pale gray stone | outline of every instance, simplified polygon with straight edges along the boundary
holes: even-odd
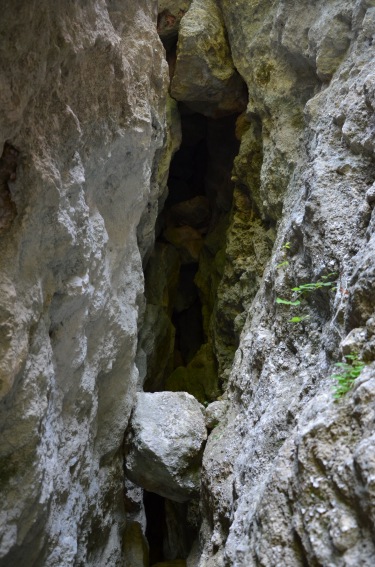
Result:
[[[135,483],[147,490],[158,494],[176,502],[183,502],[199,494],[200,488],[200,468],[203,449],[207,434],[201,406],[193,396],[184,392],[157,392],[155,393],[138,393],[125,441],[126,450],[125,465],[126,475]]]
[[[214,402],[213,402],[206,407],[205,412],[205,418],[207,429],[211,429],[217,426],[221,422],[225,415],[227,408],[227,402],[223,400],[219,400]]]
[[[143,290],[142,264],[137,239],[137,227],[144,210],[153,206],[165,188],[157,186],[157,166],[166,133],[165,110],[168,71],[163,48],[156,32],[156,6],[150,0],[130,1],[53,2],[42,0],[37,4],[19,1],[3,4],[0,22],[0,156],[6,140],[20,151],[16,176],[8,185],[17,213],[10,227],[0,236],[0,502],[0,565],[66,567],[76,565],[112,567],[123,563],[122,534],[124,528],[122,442],[139,376],[134,361],[137,339],[137,318]]]

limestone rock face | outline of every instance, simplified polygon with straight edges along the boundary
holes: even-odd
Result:
[[[144,283],[136,228],[145,209],[154,207],[163,188],[157,186],[159,158],[164,139],[167,72],[163,48],[157,35],[155,3],[150,0],[77,3],[40,1],[36,11],[34,3],[18,1],[5,4],[0,23],[1,88],[0,93],[0,220],[2,228],[0,238],[0,492],[0,565],[67,567],[75,565],[122,565],[122,532],[124,527],[122,441],[135,394],[137,373],[134,363],[137,338],[137,316]],[[3,223],[5,207],[14,203],[13,214]]]
[[[373,117],[374,69],[374,50],[368,48],[375,35],[375,6],[373,1],[294,2],[220,1],[235,66],[246,81],[249,91],[248,126],[241,128],[241,146],[234,173],[239,187],[247,187],[256,221],[277,231],[272,254],[252,293],[256,294],[247,309],[247,317],[229,378],[227,414],[209,436],[203,459],[203,547],[199,567],[253,567],[261,565],[371,565],[374,561],[374,511],[372,501],[373,452],[374,362],[374,202],[372,198],[374,143]],[[352,390],[338,402],[333,399],[331,374],[349,348],[368,363]],[[332,272],[336,285],[304,295],[298,307],[276,304],[277,297],[287,300],[294,298],[292,288],[304,283],[321,281]],[[256,270],[257,252],[242,261]],[[290,323],[291,317],[305,318],[300,323]]]
[[[147,490],[158,494],[176,502],[183,502],[199,494],[200,486],[200,466],[204,443],[207,436],[204,418],[200,405],[193,396],[184,392],[157,392],[155,393],[138,393],[135,407],[132,414],[128,432],[125,439],[126,452],[125,465],[126,474],[133,482]]]

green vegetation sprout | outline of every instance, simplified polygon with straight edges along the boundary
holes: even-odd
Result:
[[[298,297],[302,298],[304,293],[310,293],[323,288],[329,288],[336,291],[335,283],[337,282],[331,278],[338,276],[335,272],[333,272],[321,277],[321,279],[316,282],[308,282],[295,287],[290,289],[296,298],[297,299],[289,300],[277,297],[276,299],[276,303],[285,305],[293,307],[301,305],[301,301]],[[299,323],[305,321],[309,319],[309,315],[297,315],[293,317],[287,322],[294,323]]]
[[[359,359],[357,354],[350,354],[345,356],[346,362],[336,363],[335,365],[340,371],[331,375],[331,379],[335,380],[337,383],[333,388],[333,396],[336,400],[342,398],[353,386],[354,382],[358,377],[365,366],[365,363]]]

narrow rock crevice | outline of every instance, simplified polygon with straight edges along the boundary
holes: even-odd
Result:
[[[202,403],[215,400],[221,393],[220,382],[218,376],[218,356],[214,338],[224,330],[217,327],[213,317],[216,301],[216,293],[223,276],[227,239],[226,232],[229,225],[232,206],[234,184],[231,178],[234,159],[238,152],[239,142],[235,135],[237,115],[232,115],[215,120],[191,111],[184,105],[180,104],[182,139],[181,147],[171,162],[168,181],[169,194],[157,223],[157,237],[156,244],[145,270],[145,286],[147,303],[144,324],[140,332],[138,359],[144,361],[144,390],[151,392],[167,390],[190,392]]]
[[[187,560],[193,545],[198,536],[198,526],[194,518],[195,512],[191,504],[185,503],[177,503],[150,492],[144,490],[144,503],[146,519],[146,530],[145,534],[149,545],[149,559],[150,565],[164,561]],[[197,507],[197,501],[194,506]]]
[[[183,56],[185,46],[178,44],[175,32],[163,38],[171,80],[171,94],[179,100],[178,107],[181,126],[181,144],[170,164],[167,183],[168,195],[156,221],[156,240],[154,249],[145,261],[145,290],[146,304],[143,323],[140,329],[137,360],[143,391],[151,393],[168,391],[191,393],[201,404],[210,405],[205,417],[209,431],[216,427],[225,414],[225,401],[216,401],[223,393],[248,306],[255,294],[274,239],[274,219],[263,218],[249,187],[256,193],[259,184],[262,159],[262,124],[260,119],[244,112],[246,87],[233,66],[220,14],[215,11],[215,26],[225,45],[222,64],[227,78],[216,84],[214,67],[218,63],[214,56],[209,63],[211,76],[202,92],[182,80],[181,63],[196,72],[193,62]],[[184,560],[190,555],[199,554],[198,533],[201,521],[197,498],[184,502],[174,502],[165,496],[172,489],[159,480],[156,470],[149,478],[142,472],[148,465],[141,460],[147,455],[141,447],[138,418],[142,402],[140,397],[126,437],[125,450],[125,469],[127,476],[144,489],[143,507],[145,518],[145,531],[150,553],[150,566],[159,561]],[[164,11],[159,18],[159,33],[163,25],[176,23],[174,19]],[[237,157],[243,140],[250,154],[246,164]],[[143,425],[148,430],[150,417],[146,414]],[[135,444],[140,447],[137,456],[131,446]],[[174,127],[178,118],[175,114],[170,129]],[[160,424],[169,418],[160,416]],[[212,90],[219,89],[211,99]]]

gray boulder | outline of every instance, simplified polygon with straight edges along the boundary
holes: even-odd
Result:
[[[138,485],[145,489],[177,502],[183,502],[197,495],[200,489],[200,468],[203,449],[207,436],[204,418],[200,405],[194,397],[185,392],[158,392],[156,393],[138,393],[135,406],[125,440],[126,457],[125,462],[125,470],[128,478]]]

